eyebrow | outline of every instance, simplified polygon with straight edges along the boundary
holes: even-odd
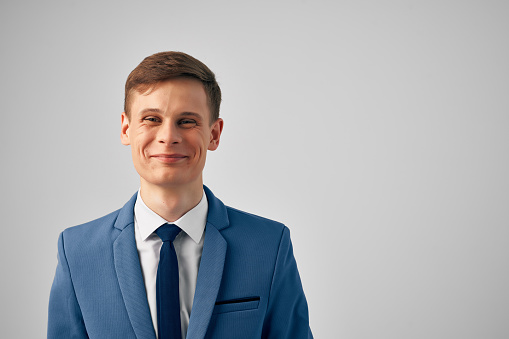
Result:
[[[181,116],[191,116],[197,119],[202,119],[202,116],[199,114],[192,112],[184,112],[179,115]]]
[[[137,114],[141,115],[147,113],[162,113],[162,111],[160,109],[156,108],[146,108],[142,110]]]

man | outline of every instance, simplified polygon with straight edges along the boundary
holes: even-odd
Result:
[[[147,57],[131,73],[126,81],[124,111],[122,115],[121,142],[131,146],[133,163],[140,176],[140,189],[121,209],[99,219],[65,230],[59,237],[57,270],[50,294],[48,332],[48,338],[160,338],[219,338],[313,338],[308,323],[308,310],[292,250],[288,229],[282,224],[227,207],[203,184],[202,175],[207,151],[217,150],[224,122],[219,116],[221,93],[214,75],[204,64],[187,54],[176,52],[163,52]]]

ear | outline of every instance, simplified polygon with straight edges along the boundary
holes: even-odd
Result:
[[[223,129],[223,123],[224,125],[223,119],[219,118],[212,124],[211,128],[210,137],[210,141],[208,146],[208,150],[214,151],[218,148],[221,134]]]
[[[124,145],[130,145],[129,132],[129,120],[125,112],[122,112],[121,119],[121,143]]]

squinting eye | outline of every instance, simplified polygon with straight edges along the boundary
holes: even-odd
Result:
[[[196,120],[187,119],[179,121],[179,125],[183,126],[184,127],[191,127],[195,125],[196,125],[196,121],[194,121]]]
[[[158,122],[158,118],[154,117],[147,117],[142,120],[144,120],[152,122]]]

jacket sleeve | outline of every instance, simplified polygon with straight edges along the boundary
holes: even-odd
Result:
[[[64,248],[64,233],[61,233],[58,242],[58,262],[54,280],[51,288],[48,313],[48,328],[47,339],[88,338],[81,311],[76,297]]]
[[[312,339],[313,336],[309,326],[308,308],[294,256],[291,242],[289,229],[284,227],[279,247],[269,298],[267,311],[262,334],[262,338],[279,339]]]

